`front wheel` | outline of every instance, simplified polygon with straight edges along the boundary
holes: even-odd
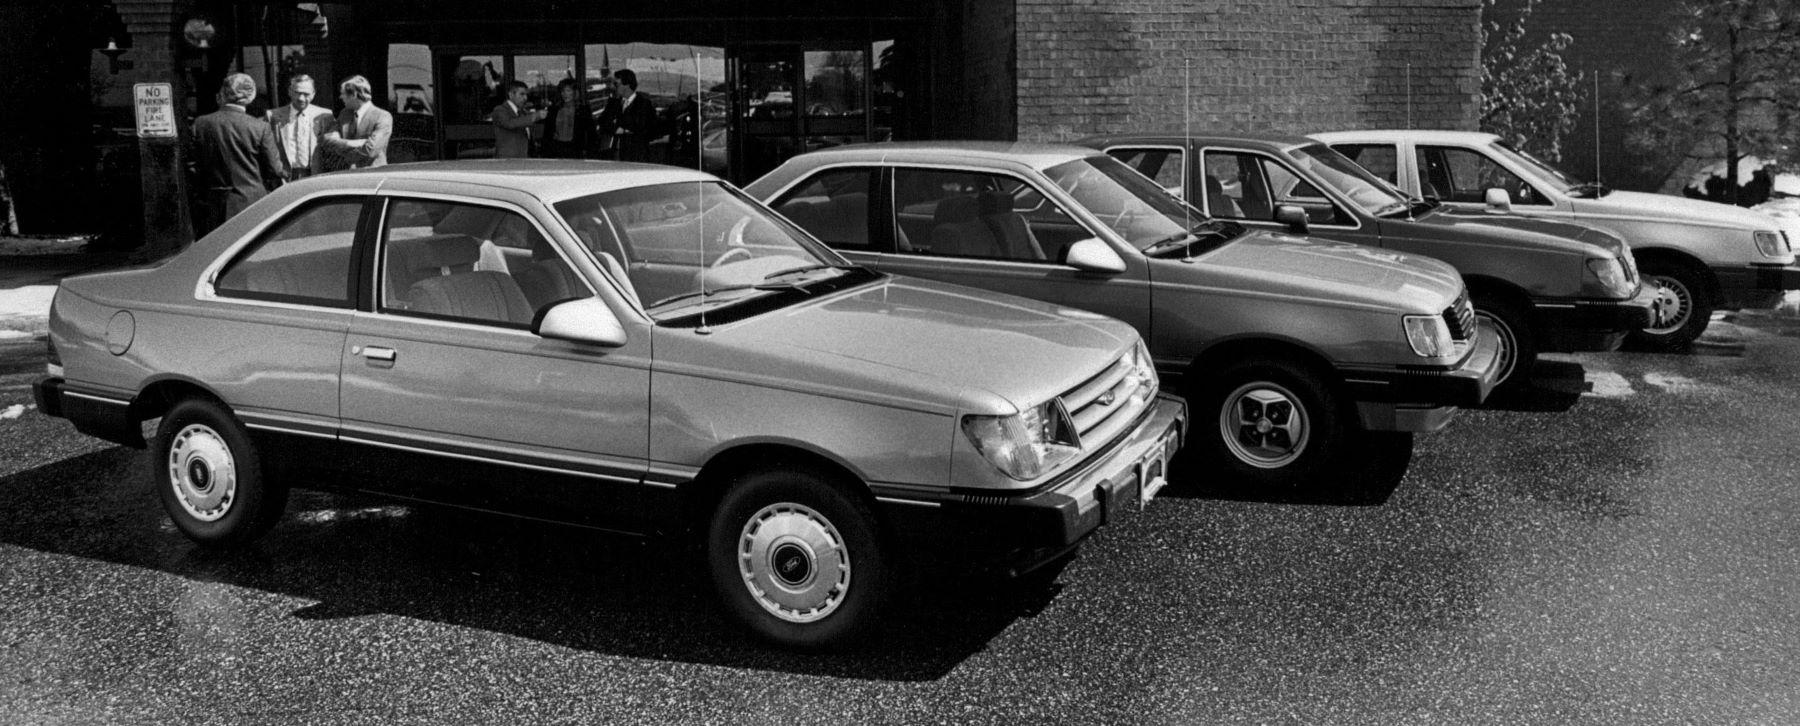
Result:
[[[1490,326],[1498,338],[1496,366],[1499,370],[1495,385],[1496,390],[1518,390],[1526,385],[1538,354],[1538,344],[1526,314],[1520,307],[1505,300],[1487,296],[1476,296],[1473,302],[1477,318]]]
[[[1214,421],[1213,427],[1197,427],[1193,443],[1202,460],[1202,468],[1226,473],[1231,479],[1257,488],[1294,489],[1320,480],[1341,449],[1352,424],[1344,419],[1326,381],[1306,367],[1284,360],[1246,360],[1231,365],[1189,390],[1195,405],[1195,422]]]
[[[1645,284],[1657,284],[1659,302],[1657,319],[1643,329],[1630,334],[1629,339],[1642,349],[1665,352],[1684,350],[1701,335],[1709,323],[1714,305],[1702,274],[1689,265],[1657,262],[1649,262],[1640,267]]]
[[[744,475],[732,484],[715,511],[710,525],[707,551],[714,583],[729,612],[761,637],[783,646],[807,650],[840,646],[869,626],[885,597],[890,578],[870,508],[835,485],[823,475],[804,469],[767,469]]]
[[[243,544],[265,533],[279,519],[286,504],[287,488],[264,479],[260,458],[242,425],[223,405],[204,398],[191,398],[177,403],[163,416],[156,436],[152,468],[161,502],[176,527],[190,539],[203,546],[224,548]]]

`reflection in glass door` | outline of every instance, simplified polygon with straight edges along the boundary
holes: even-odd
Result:
[[[487,53],[483,54],[448,54],[439,56],[439,72],[445,77],[441,85],[444,90],[441,109],[446,159],[487,158],[493,155],[495,138],[490,116],[494,108],[505,101],[505,83],[515,79],[525,83],[529,88],[527,108],[546,107],[556,96],[558,82],[576,77],[576,58],[574,54],[542,54]]]
[[[736,150],[733,177],[740,181],[752,180],[775,168],[783,161],[799,153],[800,121],[796,106],[801,101],[797,96],[802,85],[798,49],[754,49],[738,54],[733,65],[734,112],[738,115],[739,141]]]
[[[865,50],[813,50],[804,53],[804,112],[802,116],[805,151],[867,140],[868,124],[866,103],[868,58]]]

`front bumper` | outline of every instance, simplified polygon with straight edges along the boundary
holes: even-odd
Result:
[[[1108,448],[1041,489],[1013,494],[901,492],[876,486],[876,501],[884,526],[898,539],[906,542],[909,550],[951,555],[964,562],[1005,568],[1017,574],[1067,551],[1102,525],[1134,514],[1143,505],[1139,494],[1162,473],[1185,436],[1188,417],[1184,400],[1160,394],[1137,425]],[[1162,472],[1152,468],[1161,461]]]
[[[1641,285],[1638,294],[1627,300],[1603,301],[1578,300],[1573,302],[1537,302],[1534,306],[1539,332],[1539,350],[1543,352],[1609,352],[1617,349],[1629,333],[1644,328],[1654,322],[1659,304],[1656,288],[1652,285]]]
[[[1711,268],[1719,286],[1720,299],[1716,307],[1723,310],[1767,308],[1775,306],[1781,299],[1786,291],[1800,289],[1800,265],[1752,264],[1740,266]]]
[[[1498,373],[1498,336],[1489,324],[1483,323],[1475,349],[1455,368],[1399,367],[1382,368],[1343,366],[1338,369],[1348,394],[1355,400],[1362,425],[1367,430],[1429,432],[1441,429],[1453,418],[1455,408],[1476,406],[1484,402],[1495,386]]]

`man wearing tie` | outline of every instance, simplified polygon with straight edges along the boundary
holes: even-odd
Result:
[[[506,83],[506,100],[494,108],[490,115],[496,139],[495,158],[525,158],[529,156],[532,126],[546,118],[542,109],[528,111],[523,108],[530,89],[525,83],[515,80]]]
[[[354,75],[340,83],[340,96],[345,108],[336,115],[336,127],[328,131],[320,138],[313,164],[315,172],[386,165],[386,149],[393,130],[393,119],[390,113],[375,106],[372,102],[372,87],[362,75]]]
[[[330,110],[311,103],[315,93],[314,81],[308,75],[298,74],[291,79],[289,86],[290,104],[282,106],[271,112],[271,120],[282,154],[286,179],[292,181],[311,175],[315,149],[320,136],[334,128],[335,119]]]

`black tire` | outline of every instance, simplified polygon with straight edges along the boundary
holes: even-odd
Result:
[[[1652,351],[1667,352],[1686,350],[1708,327],[1715,304],[1709,281],[1705,273],[1688,264],[1671,261],[1650,260],[1641,265],[1640,272],[1645,284],[1660,285],[1661,311],[1662,319],[1641,330],[1630,333],[1629,340],[1635,348]]]
[[[1308,367],[1283,359],[1252,359],[1235,362],[1188,388],[1193,411],[1189,448],[1197,454],[1197,471],[1225,475],[1229,482],[1260,490],[1288,490],[1326,486],[1327,470],[1339,459],[1351,433],[1360,430],[1351,418],[1355,413],[1341,407],[1325,379]]]
[[[157,431],[151,460],[152,474],[162,504],[176,526],[184,535],[202,546],[224,548],[246,544],[268,531],[279,519],[286,505],[287,489],[264,478],[260,458],[241,423],[222,404],[203,398],[189,398],[174,405],[163,417]]]
[[[1496,381],[1496,392],[1516,392],[1529,388],[1530,374],[1539,353],[1539,341],[1526,311],[1520,306],[1507,299],[1490,295],[1476,295],[1472,301],[1477,318],[1488,322],[1500,339],[1499,362],[1501,372]]]
[[[708,531],[707,555],[714,584],[728,612],[760,637],[781,646],[804,650],[840,647],[868,628],[885,600],[892,576],[869,506],[820,474],[804,468],[757,469],[734,480],[715,510]]]

